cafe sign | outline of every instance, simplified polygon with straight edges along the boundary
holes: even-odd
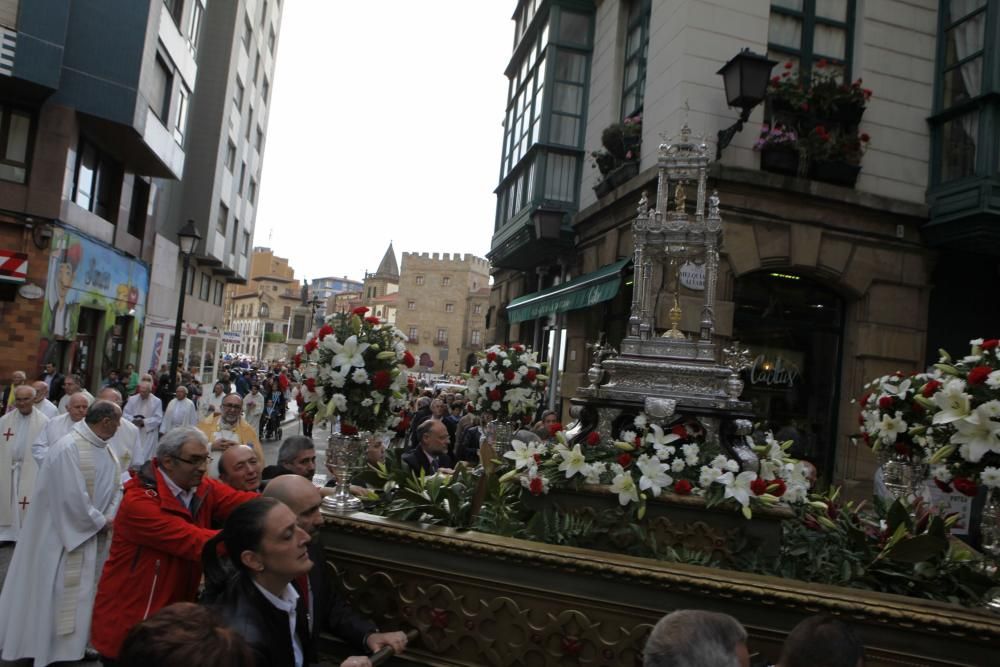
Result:
[[[799,368],[793,363],[779,356],[773,361],[762,354],[755,358],[752,365],[749,369],[749,379],[751,385],[764,386],[777,386],[794,387],[800,376]]]

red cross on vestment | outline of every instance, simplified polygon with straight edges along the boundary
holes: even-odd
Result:
[[[26,510],[26,506],[30,504],[26,497],[22,497],[21,502],[20,500],[18,504],[21,506],[22,511]]]
[[[14,432],[9,427],[6,432],[2,434],[8,442],[10,438],[14,436]]]

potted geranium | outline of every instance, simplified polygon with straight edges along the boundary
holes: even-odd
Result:
[[[640,113],[626,118],[622,122],[609,125],[602,133],[602,150],[591,151],[592,166],[600,172],[602,179],[594,188],[599,198],[638,174],[638,163],[640,155],[642,128],[642,118]]]
[[[861,157],[867,149],[870,139],[868,133],[849,132],[840,128],[830,131],[825,125],[819,124],[812,129],[805,139],[805,147],[810,160],[808,172],[809,178],[837,185],[851,187],[855,185],[860,169]]]
[[[793,72],[794,63],[788,61],[783,64],[783,71],[771,79],[768,86],[768,101],[772,112],[800,113],[807,112],[809,109],[806,90],[801,81],[797,72]]]
[[[761,153],[761,169],[771,172],[792,175],[797,175],[800,153],[798,145],[798,136],[796,132],[780,123],[775,123],[774,125],[766,124],[762,126],[760,134],[754,145],[754,150]]]
[[[825,59],[820,59],[813,70],[811,84],[808,92],[807,103],[818,117],[849,125],[857,125],[860,121],[872,93],[870,89],[863,88],[861,78],[849,84],[843,82],[841,74],[834,68],[830,67]]]

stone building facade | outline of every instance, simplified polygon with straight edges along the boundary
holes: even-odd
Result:
[[[852,400],[868,380],[888,372],[922,370],[943,346],[962,352],[970,339],[1000,331],[1000,299],[984,286],[996,280],[998,221],[991,204],[971,195],[998,177],[993,146],[983,133],[971,149],[948,119],[964,113],[963,128],[978,122],[981,133],[992,132],[993,103],[982,99],[950,108],[941,98],[954,56],[948,31],[962,26],[973,45],[967,57],[997,60],[986,34],[975,32],[969,19],[997,20],[1000,2],[972,3],[964,14],[952,3],[930,0],[821,3],[612,0],[585,2],[519,2],[515,17],[517,41],[507,72],[512,81],[491,258],[494,268],[490,341],[547,344],[553,330],[564,332],[566,344],[559,358],[562,408],[585,377],[590,360],[586,346],[604,332],[614,346],[622,339],[631,301],[630,267],[624,266],[617,293],[598,303],[519,322],[510,302],[562,284],[568,289],[632,254],[631,223],[641,193],[655,194],[657,146],[685,124],[714,143],[716,132],[734,122],[740,110],[728,110],[719,69],[744,46],[804,72],[829,62],[874,91],[859,128],[873,137],[854,188],[763,171],[754,144],[769,108],[760,105],[711,169],[711,184],[721,196],[725,238],[717,299],[718,334],[724,342],[737,338],[749,346],[756,362],[746,373],[744,398],[751,400],[763,425],[796,442],[797,453],[815,462],[825,479],[869,489],[875,461],[868,450],[851,442],[858,423]],[[630,177],[598,197],[601,174],[589,164],[605,127],[638,113],[642,119],[640,156]],[[509,124],[523,114],[539,122],[539,133],[520,136]],[[698,270],[686,277],[683,307],[697,303]],[[684,307],[683,331],[698,331],[696,308]],[[976,157],[956,174],[955,161],[972,150]],[[666,322],[670,303],[660,302],[657,321]],[[533,94],[525,109],[526,75]],[[579,122],[564,132],[567,117]],[[570,92],[580,106],[567,107]]]
[[[489,263],[484,259],[467,254],[410,253],[403,252],[397,299],[396,326],[409,336],[408,347],[417,359],[421,370],[437,373],[457,374],[468,369],[484,341],[489,292]]]
[[[224,342],[223,349],[224,354],[243,354],[259,360],[277,360],[288,357],[284,342],[296,332],[301,339],[308,330],[306,325],[308,317],[300,312],[302,308],[301,284],[294,276],[295,272],[286,258],[276,256],[270,248],[256,247],[253,251],[250,268],[250,278],[246,286],[232,285],[226,295],[224,310],[226,332],[239,333],[239,342]],[[297,314],[300,319],[299,323],[294,320]],[[292,331],[297,324],[299,332]]]

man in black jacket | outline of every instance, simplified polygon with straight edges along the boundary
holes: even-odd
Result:
[[[49,387],[49,393],[48,397],[50,401],[57,405],[64,394],[64,382],[65,378],[63,374],[59,372],[56,366],[53,362],[48,362],[42,375],[39,379],[45,382]]]
[[[323,521],[319,510],[322,497],[318,489],[306,478],[292,473],[274,478],[267,486],[263,495],[274,498],[284,503],[296,514],[298,525],[314,538],[307,548],[314,565],[308,576],[292,583],[307,602],[311,610],[309,629],[313,647],[320,633],[324,628],[349,645],[352,650],[360,650],[373,653],[385,646],[391,646],[397,654],[403,651],[407,642],[405,632],[379,632],[374,623],[356,614],[338,593],[330,580],[325,566],[322,547],[315,537]],[[307,662],[316,662],[316,656],[307,656]]]
[[[401,461],[413,472],[419,476],[422,472],[426,475],[432,475],[439,470],[444,470],[449,472],[453,464],[448,452],[448,448],[450,440],[448,431],[443,421],[432,419],[427,419],[416,430],[417,444],[416,448],[407,452],[402,456]]]

